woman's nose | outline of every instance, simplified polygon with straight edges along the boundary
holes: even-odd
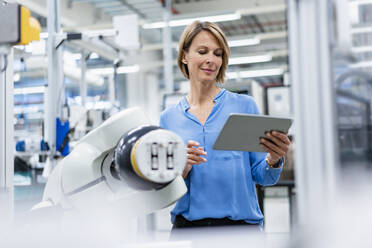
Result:
[[[214,62],[214,58],[213,54],[209,54],[207,57],[206,61],[209,65],[209,63],[213,63]]]

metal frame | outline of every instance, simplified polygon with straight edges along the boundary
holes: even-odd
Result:
[[[61,100],[64,99],[63,74],[62,52],[61,48],[56,49],[56,45],[58,40],[58,35],[61,31],[60,4],[58,0],[47,0],[48,14],[47,22],[48,38],[48,82],[47,99],[44,103],[45,110],[45,118],[47,139],[51,151],[49,159],[51,168],[52,170],[55,165],[55,161],[54,156],[56,152],[56,119],[62,108]]]
[[[87,91],[88,93],[87,86],[86,76],[87,66],[87,57],[88,55],[86,51],[84,49],[81,53],[81,76],[80,89],[81,101],[81,105],[84,107],[86,107],[87,97]]]
[[[14,205],[13,201],[14,197],[13,192],[14,158],[14,131],[13,122],[14,118],[13,113],[13,106],[14,102],[13,95],[13,49],[9,46],[0,46],[0,213],[1,225],[5,225],[12,221],[14,214]]]
[[[166,24],[164,28],[163,29],[163,45],[164,67],[164,73],[165,87],[166,93],[172,93],[174,90],[173,68],[172,41],[172,37],[171,28],[169,25],[170,18],[171,14],[171,0],[165,0],[165,4],[163,12],[163,17],[164,21]]]
[[[336,168],[338,162],[336,138],[336,128],[335,94],[332,81],[331,66],[331,39],[330,35],[332,30],[331,2],[322,0],[288,0],[289,37],[290,59],[290,70],[292,85],[292,96],[295,124],[295,140],[296,186],[298,194],[298,204],[299,224],[302,225],[314,218],[320,212],[324,211],[332,197],[335,188]]]

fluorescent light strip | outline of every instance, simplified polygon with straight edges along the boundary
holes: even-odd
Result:
[[[117,69],[117,73],[120,74],[134,73],[138,72],[140,68],[139,65],[135,64],[137,65],[129,66],[122,66],[118,68]]]
[[[269,76],[276,76],[283,75],[284,73],[284,69],[280,68],[272,68],[274,69],[270,69],[252,70],[236,72],[228,72],[227,75],[229,79],[246,78],[266,77]]]
[[[260,44],[260,39],[256,38],[252,38],[250,39],[233,40],[229,41],[228,42],[229,47],[234,47],[249,46],[256,45]]]
[[[39,87],[34,87],[18,88],[14,88],[14,95],[25,94],[35,94],[44,93],[45,91],[45,86],[37,86]]]
[[[229,65],[244,64],[256,63],[267,62],[272,60],[272,56],[270,55],[261,55],[257,56],[250,56],[244,57],[230,58],[229,61]]]
[[[370,27],[359,27],[353,28],[351,29],[351,33],[355,34],[358,33],[367,33],[372,32],[372,26],[368,26]]]
[[[169,21],[169,26],[173,27],[178,26],[185,26],[197,20],[204,22],[206,21],[213,22],[219,22],[237,20],[241,18],[241,16],[240,12],[236,11],[235,13],[229,14],[219,15],[213,16],[199,17],[183,19]],[[142,26],[145,29],[165,28],[166,24],[165,22],[161,21],[162,22],[147,23]]]
[[[372,4],[372,0],[357,0],[353,1],[350,1],[349,4],[359,5]]]
[[[139,65],[135,64],[137,65],[129,66],[122,66],[118,68],[117,69],[117,73],[120,74],[125,74],[138,72],[140,69]],[[97,75],[109,75],[114,73],[114,68],[97,68],[95,69],[90,69],[88,70]]]
[[[365,61],[357,63],[354,64],[350,64],[350,67],[353,68],[361,68],[368,67],[372,67],[372,61]]]
[[[114,73],[114,68],[110,68],[112,67],[108,68],[101,68],[89,69],[89,71],[97,75],[109,75]]]
[[[355,47],[351,48],[352,52],[356,53],[371,52],[372,52],[372,46],[361,46],[359,47]]]

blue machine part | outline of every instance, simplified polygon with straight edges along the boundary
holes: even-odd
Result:
[[[62,147],[63,142],[68,134],[69,128],[69,121],[61,121],[58,117],[56,120],[56,139],[57,137],[56,143],[57,151],[60,150],[61,145]],[[62,156],[67,156],[69,153],[69,142],[67,142],[64,148],[61,152]]]
[[[21,152],[25,152],[25,147],[26,145],[24,140],[19,140],[21,141],[17,141],[16,146],[16,151]]]
[[[44,139],[43,138],[40,142],[40,149],[41,151],[45,151],[49,150],[48,147],[48,146]]]

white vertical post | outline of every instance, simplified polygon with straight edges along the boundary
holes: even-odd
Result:
[[[108,90],[109,100],[112,106],[116,105],[115,104],[115,84],[114,75],[109,75],[108,78]]]
[[[145,90],[146,88],[146,109],[148,113],[150,120],[154,123],[159,123],[159,121],[161,110],[161,101],[159,89],[158,78],[158,74],[156,73],[150,72],[146,72],[144,80],[145,80],[144,85]]]
[[[337,28],[336,26],[337,31],[336,35],[337,35],[336,39],[337,39],[338,46],[341,51],[348,51],[352,48],[352,44],[351,25],[351,19],[349,14],[350,12],[350,7],[349,0],[338,0],[334,1],[337,20],[336,22]]]
[[[61,31],[60,14],[60,1],[56,0],[47,0],[48,14],[47,22],[48,38],[48,91],[47,98],[48,108],[46,108],[47,112],[45,115],[46,132],[46,139],[48,142],[51,150],[50,163],[52,169],[54,168],[55,164],[53,157],[56,151],[56,119],[59,114],[58,111],[61,111],[61,101],[64,97],[62,85],[63,85],[63,74],[62,70],[63,66],[62,61],[62,53],[61,48],[56,49],[56,42],[57,34]]]
[[[173,72],[173,68],[172,47],[172,41],[171,28],[169,25],[170,18],[171,14],[171,0],[165,0],[165,7],[163,13],[163,17],[165,25],[163,29],[163,42],[164,70],[165,92],[167,93],[171,93],[174,91]]]
[[[87,53],[84,51],[82,51],[81,54],[81,76],[80,89],[81,101],[81,105],[86,108],[87,89],[86,74],[87,67],[86,60]]]
[[[309,221],[327,206],[334,192],[336,168],[338,161],[338,156],[336,140],[335,105],[335,99],[331,71],[331,52],[330,37],[332,25],[330,14],[331,8],[329,1],[319,0],[288,0],[290,67],[295,127],[295,160],[296,186],[298,194],[299,223],[303,224]]]
[[[14,134],[13,119],[14,121],[13,106],[13,49],[6,46],[0,46],[0,221],[0,226],[9,224],[9,223],[13,218],[14,213],[13,202],[13,186],[14,164]]]

